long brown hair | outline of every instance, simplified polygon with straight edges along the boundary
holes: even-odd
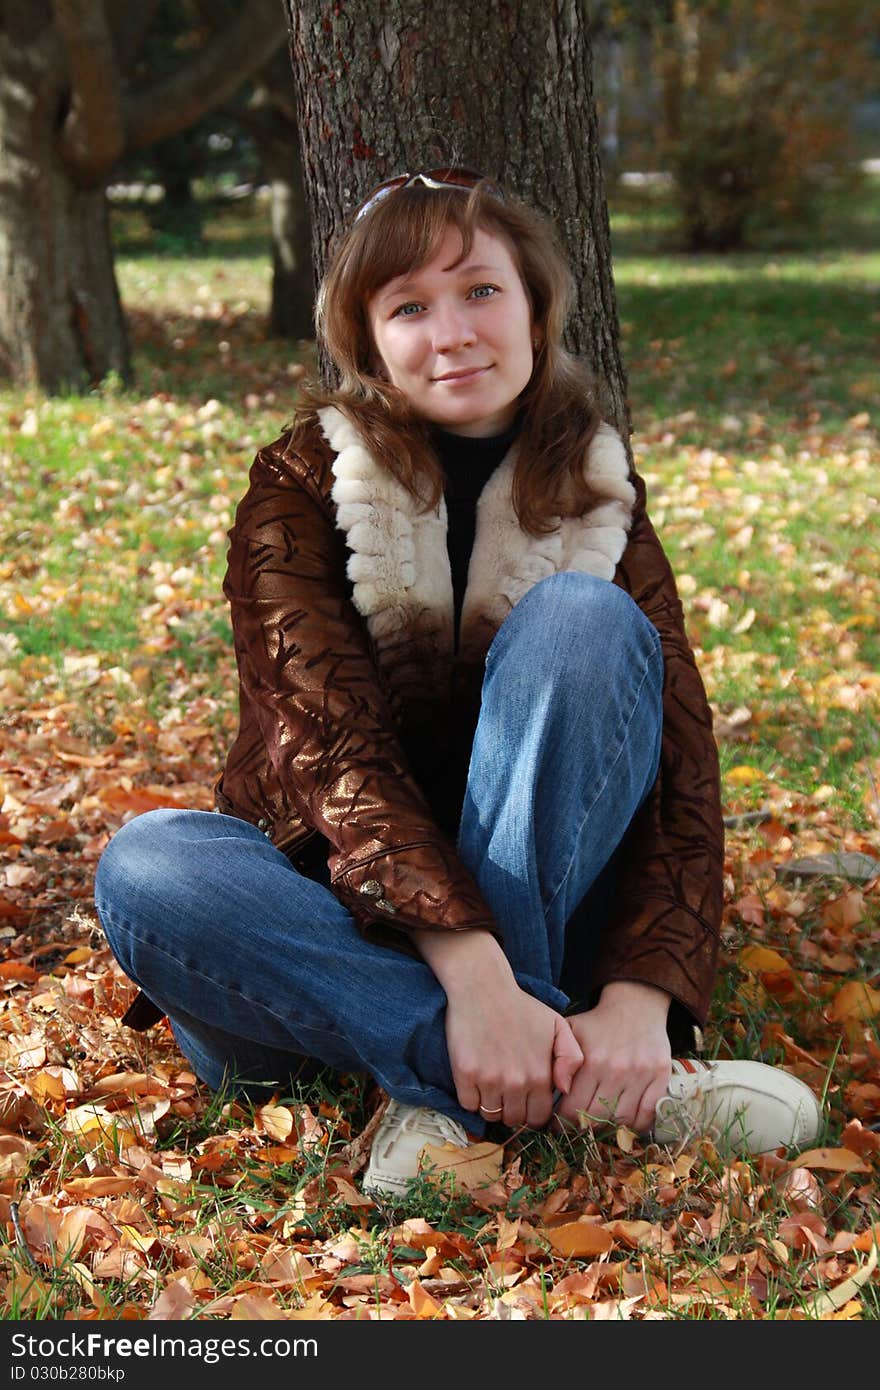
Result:
[[[313,386],[303,391],[296,421],[305,423],[321,405],[334,404],[349,417],[375,456],[426,509],[437,506],[444,486],[441,465],[431,444],[428,422],[415,414],[402,392],[374,371],[375,350],[368,322],[369,300],[388,281],[425,265],[450,225],[462,234],[462,258],[469,254],[477,228],[503,238],[512,253],[531,307],[537,345],[532,376],[520,398],[522,423],[513,480],[513,501],[520,526],[534,535],[551,531],[564,494],[567,510],[584,511],[592,499],[582,473],[586,451],[600,423],[592,377],[587,367],[562,347],[562,332],[572,296],[572,278],[552,224],[539,213],[484,180],[467,193],[458,188],[432,188],[416,182],[388,194],[355,221],[336,248],[318,296],[316,320],[319,342],[339,370],[339,385],[330,392]]]

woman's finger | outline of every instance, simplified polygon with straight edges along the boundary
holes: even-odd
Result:
[[[549,1120],[553,1111],[553,1096],[549,1091],[549,1090],[530,1091],[526,1099],[526,1114],[524,1123],[533,1128],[542,1128]]]
[[[655,1078],[646,1088],[641,1099],[637,1115],[633,1127],[640,1133],[647,1133],[654,1125],[657,1105],[668,1089],[668,1078],[665,1074],[659,1078]]]
[[[479,1111],[481,1097],[479,1089],[474,1082],[463,1078],[461,1079],[453,1074],[457,1098],[462,1108],[467,1111],[475,1112]]]
[[[526,1108],[525,1097],[515,1100],[505,1098],[503,1114],[503,1123],[510,1128],[519,1128],[525,1124],[526,1118]]]
[[[479,1113],[487,1120],[491,1122],[500,1121],[504,1113],[505,1107],[503,1099],[499,1097],[488,1098],[481,1096],[479,1103]]]
[[[570,1026],[561,1016],[556,1025],[553,1044],[553,1087],[566,1095],[570,1089],[573,1079],[584,1062],[584,1054]]]

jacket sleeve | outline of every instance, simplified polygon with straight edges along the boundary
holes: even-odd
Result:
[[[306,823],[328,839],[332,889],[365,929],[392,944],[405,944],[398,931],[417,928],[498,930],[477,886],[437,824],[408,767],[372,655],[366,629],[352,603],[345,575],[345,545],[307,458],[290,450],[289,436],[257,455],[232,531],[224,593],[229,601],[241,689],[254,708],[274,771]]]
[[[602,939],[602,952],[593,983],[599,988],[613,979],[635,979],[658,985],[673,997],[670,1033],[685,1037],[684,1022],[704,1024],[711,1000],[717,967],[723,890],[723,828],[718,757],[705,690],[686,635],[682,610],[672,570],[646,512],[644,482],[635,476],[636,504],[628,542],[614,580],[629,593],[659,632],[664,660],[663,725],[660,768],[654,787],[629,830],[622,847],[622,880],[614,917]]]

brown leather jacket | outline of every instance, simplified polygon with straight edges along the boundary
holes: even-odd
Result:
[[[481,495],[458,651],[454,651],[445,505],[426,516],[370,454],[351,423],[332,406],[314,423],[287,434],[257,454],[233,527],[224,591],[230,603],[240,682],[240,728],[216,788],[216,808],[257,824],[302,870],[328,863],[333,889],[369,937],[409,951],[409,928],[486,928],[503,937],[473,879],[456,857],[454,834],[478,711],[483,659],[502,618],[535,581],[560,569],[581,569],[607,578],[628,591],[660,633],[665,661],[664,724],[660,773],[618,854],[621,876],[587,980],[562,983],[583,1005],[611,979],[632,979],[658,985],[674,998],[669,1027],[675,1046],[691,1046],[690,1025],[704,1023],[715,977],[722,898],[723,839],[717,755],[706,696],[687,639],[672,572],[646,513],[643,480],[630,472],[619,436],[603,425],[584,466],[596,502],[585,516],[563,514],[555,534],[534,538],[519,529],[510,499],[511,454],[499,466]]]

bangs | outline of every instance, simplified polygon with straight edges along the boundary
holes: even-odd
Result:
[[[364,303],[386,283],[419,269],[429,261],[450,225],[458,229],[462,238],[461,260],[470,253],[476,228],[492,224],[491,205],[498,197],[479,185],[470,191],[457,188],[438,190],[414,184],[384,199],[365,219],[361,236],[357,227],[353,239],[348,290]]]

